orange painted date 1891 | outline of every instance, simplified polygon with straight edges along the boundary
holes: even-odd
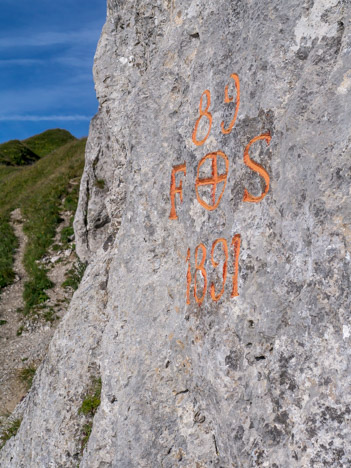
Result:
[[[195,268],[194,275],[191,274],[191,252],[189,247],[188,249],[186,259],[187,266],[186,281],[187,286],[186,291],[186,302],[190,305],[191,293],[191,287],[193,282],[194,297],[197,304],[201,305],[205,299],[208,287],[208,274],[205,267],[206,258],[207,254],[207,250],[204,244],[200,243],[195,249],[194,258],[194,264]],[[219,246],[221,246],[223,262],[222,271],[222,283],[221,288],[218,292],[213,281],[210,285],[209,293],[213,301],[217,303],[224,293],[227,279],[229,255],[227,241],[223,238],[219,238],[214,241],[212,245],[210,257],[211,263],[215,270],[220,264],[214,257],[219,253]],[[233,269],[232,282],[231,297],[238,297],[238,276],[241,236],[237,233],[233,238],[231,244],[233,248]],[[200,287],[198,283],[202,283]]]

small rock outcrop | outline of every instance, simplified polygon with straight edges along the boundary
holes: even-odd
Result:
[[[34,380],[33,388],[21,405],[22,422],[19,431],[0,452],[0,467],[87,467],[91,468],[222,467],[347,467],[351,465],[350,399],[350,220],[351,6],[347,0],[198,1],[172,0],[108,0],[108,16],[97,49],[94,71],[99,110],[91,125],[75,227],[78,255],[89,263],[82,282],[54,336],[45,359]],[[91,412],[91,422],[81,411],[93,382],[101,378],[101,404]]]

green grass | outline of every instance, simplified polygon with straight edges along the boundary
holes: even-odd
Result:
[[[51,308],[45,308],[42,315],[45,321],[52,323],[53,322],[59,318],[58,315],[56,315],[54,308],[50,307]]]
[[[6,235],[0,237],[0,253],[2,253],[0,263],[0,289],[13,280],[13,256],[17,243],[9,224],[9,218],[11,211],[19,207],[25,220],[23,227],[28,239],[27,246],[24,255],[24,265],[29,277],[24,288],[24,296],[25,302],[24,313],[28,314],[47,299],[46,290],[53,286],[48,278],[46,269],[41,265],[37,263],[45,254],[53,242],[57,227],[61,220],[59,212],[63,201],[68,193],[71,197],[70,206],[73,215],[77,204],[78,192],[75,184],[70,192],[70,182],[73,178],[78,185],[84,166],[84,154],[86,139],[72,141],[39,160],[34,165],[23,167],[8,167],[0,165],[0,232]]]
[[[90,421],[84,425],[82,429],[83,436],[82,441],[82,451],[83,451],[90,437],[92,430],[93,423],[94,422]]]
[[[0,144],[0,163],[9,166],[20,166],[32,164],[40,158],[37,154],[34,153],[31,149],[24,145],[21,141],[17,140],[12,140],[2,144]]]
[[[82,403],[81,408],[80,406],[79,412],[87,416],[94,416],[101,402],[101,391],[102,385],[101,378],[95,378],[92,383],[91,387],[88,392]]]
[[[27,391],[31,388],[34,376],[36,371],[36,366],[32,365],[25,368],[22,368],[19,372],[19,378],[21,382],[25,384]]]
[[[40,157],[46,156],[55,150],[69,142],[75,140],[75,137],[71,133],[66,130],[62,129],[52,129],[46,131],[42,133],[29,138],[23,141],[24,144]]]
[[[101,190],[105,188],[105,180],[101,179],[96,179],[98,180],[95,180],[94,184],[97,188],[101,189]]]
[[[18,431],[21,424],[22,420],[18,418],[19,419],[14,419],[8,426],[7,428],[3,430],[0,436],[0,441],[1,439],[0,445],[0,449],[2,448],[9,439],[16,435]]]
[[[67,273],[65,281],[62,283],[62,287],[66,288],[69,287],[73,289],[73,291],[76,291],[83,277],[87,264],[79,261],[75,264],[73,266]]]
[[[13,230],[9,223],[9,214],[5,214],[1,217],[0,215],[0,289],[10,284],[13,280],[15,276],[13,269],[13,263],[15,251],[18,245],[18,241],[14,234]],[[1,193],[0,195],[0,201],[1,199]]]
[[[61,232],[61,243],[63,244],[63,248],[66,248],[69,244],[71,238],[74,234],[74,230],[72,225],[70,225],[68,226],[63,228]]]
[[[51,129],[22,141],[18,140],[13,140],[0,144],[0,164],[8,166],[20,166],[33,164],[34,162],[56,150],[69,142],[76,141],[75,137],[65,130],[61,129]]]
[[[81,451],[82,453],[89,439],[90,435],[92,431],[93,422],[93,418],[101,402],[101,391],[102,385],[101,378],[93,378],[92,384],[79,409],[78,414],[84,414],[89,420],[83,425],[82,430],[82,434]]]
[[[75,212],[76,210],[79,197],[79,191],[80,187],[79,180],[78,181],[74,181],[74,186],[73,184],[70,190],[70,191],[67,195],[64,200],[63,206],[66,211],[68,211]],[[71,225],[73,222],[73,217],[71,221]]]

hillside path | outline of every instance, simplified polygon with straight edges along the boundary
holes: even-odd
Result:
[[[0,326],[0,425],[3,418],[9,415],[25,395],[27,391],[25,384],[19,379],[19,373],[20,369],[39,363],[42,358],[43,349],[46,349],[52,334],[49,326],[35,330],[30,333],[17,334],[23,322],[23,318],[22,314],[18,313],[16,309],[24,307],[23,294],[24,284],[27,279],[27,274],[23,265],[23,258],[26,246],[27,240],[26,236],[23,231],[23,220],[20,210],[17,209],[11,213],[11,223],[19,243],[18,249],[15,254],[14,270],[16,275],[15,282],[4,289],[0,297],[0,320],[7,322]]]
[[[13,411],[14,407],[25,394],[25,389],[23,385],[19,384],[17,375],[16,368],[23,367],[23,363],[22,359],[25,358],[23,343],[20,336],[17,336],[17,330],[19,329],[21,316],[17,313],[17,309],[23,307],[23,290],[27,275],[23,265],[23,258],[27,240],[22,227],[23,222],[20,210],[17,209],[11,213],[11,223],[19,244],[15,255],[14,270],[16,275],[14,283],[5,288],[0,296],[0,320],[8,322],[0,327],[0,417]]]
[[[72,248],[62,249],[56,253],[51,247],[40,263],[47,269],[48,277],[54,282],[53,288],[47,291],[48,299],[45,304],[45,311],[52,311],[52,318],[51,322],[44,319],[34,320],[30,317],[23,321],[23,315],[16,311],[24,307],[23,295],[24,285],[28,277],[23,264],[24,254],[28,240],[23,230],[23,220],[20,209],[15,209],[11,215],[11,223],[19,244],[15,254],[14,269],[16,275],[14,283],[3,289],[0,300],[0,324],[6,322],[0,326],[0,429],[17,405],[29,390],[19,377],[21,369],[32,367],[37,368],[41,362],[59,321],[65,313],[73,293],[72,290],[63,288],[62,284],[66,277],[67,272],[71,269],[76,259],[75,253]],[[60,213],[62,220],[57,229],[53,244],[60,244],[62,230],[69,225],[72,213],[64,211]]]

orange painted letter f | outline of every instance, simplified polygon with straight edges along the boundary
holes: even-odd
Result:
[[[178,219],[177,212],[176,214],[175,199],[175,195],[179,193],[180,199],[180,201],[183,202],[182,181],[181,179],[180,182],[178,186],[176,186],[176,173],[181,172],[185,175],[186,175],[186,165],[185,163],[172,167],[171,181],[170,190],[171,205],[171,209],[169,219],[175,220]]]

